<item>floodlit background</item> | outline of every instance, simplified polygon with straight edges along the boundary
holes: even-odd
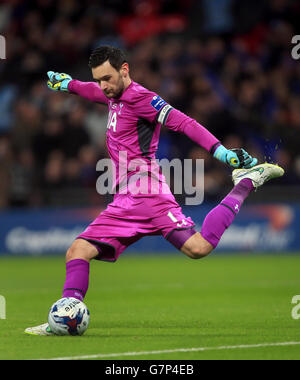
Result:
[[[264,0],[259,2],[231,0],[135,0],[131,1],[111,0],[62,0],[58,1],[44,0],[28,1],[14,0],[0,2],[0,33],[6,39],[6,59],[0,61],[0,253],[33,254],[64,252],[72,240],[111,200],[111,196],[100,196],[96,191],[96,162],[106,156],[105,139],[107,116],[106,108],[69,94],[52,92],[46,86],[47,70],[69,73],[74,78],[84,81],[93,80],[87,64],[91,50],[102,44],[111,44],[125,49],[128,53],[132,78],[157,93],[175,107],[192,117],[205,126],[229,148],[243,147],[262,162],[266,160],[283,165],[286,175],[252,195],[231,229],[227,232],[218,250],[241,251],[245,250],[266,251],[300,250],[299,230],[300,222],[300,60],[293,59],[291,52],[295,46],[291,42],[293,36],[299,34],[300,3],[292,0]],[[157,158],[205,158],[205,201],[203,205],[184,209],[200,226],[205,214],[231,190],[230,170],[184,136],[162,129]],[[152,251],[159,249],[174,251],[172,247],[158,238],[150,238],[146,248]],[[133,249],[145,251],[144,245],[139,243]],[[176,198],[184,207],[184,194]]]

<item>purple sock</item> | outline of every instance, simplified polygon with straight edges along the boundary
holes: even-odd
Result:
[[[66,263],[66,280],[64,286],[63,293],[63,297],[73,297],[83,301],[83,300],[88,289],[89,283],[89,262],[81,259],[75,259]]]
[[[202,225],[201,234],[205,240],[212,244],[214,248],[217,246],[223,234],[227,228],[231,225],[234,220],[237,213],[239,212],[240,208],[244,201],[254,189],[251,179],[243,179],[239,184],[235,186],[231,192],[224,198],[220,204],[208,213]]]

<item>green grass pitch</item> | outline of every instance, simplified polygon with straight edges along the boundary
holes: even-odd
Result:
[[[291,302],[294,295],[300,294],[300,255],[224,255],[217,252],[202,260],[193,261],[180,254],[174,255],[133,256],[124,254],[116,264],[92,261],[89,291],[85,300],[91,314],[91,322],[86,334],[80,337],[48,337],[30,336],[23,333],[24,328],[46,322],[48,310],[52,303],[60,298],[65,276],[64,256],[39,258],[15,258],[1,257],[0,262],[0,294],[6,298],[6,319],[0,319],[0,359],[37,359],[81,357],[96,355],[97,359],[152,360],[253,359],[300,359],[300,345],[269,346],[270,343],[300,342],[300,319],[293,319],[291,313],[294,306]],[[130,352],[149,352],[141,355],[108,357],[104,355]],[[179,352],[176,349],[211,348],[206,350]]]

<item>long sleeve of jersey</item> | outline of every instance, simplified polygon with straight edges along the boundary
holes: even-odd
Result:
[[[209,152],[213,153],[216,148],[220,143],[218,139],[203,126],[193,119],[181,112],[176,109],[172,108],[167,116],[166,120],[164,125],[169,129],[174,131],[183,133],[189,137],[189,138]]]
[[[68,86],[68,89],[70,93],[76,94],[93,102],[101,103],[102,104],[106,104],[108,103],[108,99],[104,94],[97,83],[93,82],[82,82],[78,80],[71,80]]]
[[[171,130],[183,133],[200,146],[209,152],[214,153],[215,150],[220,143],[219,140],[204,127],[194,120],[168,104],[156,94],[139,86],[140,91],[132,95],[132,104],[135,109],[137,116],[147,119],[152,123],[159,123]],[[99,85],[94,82],[82,82],[77,80],[73,80],[69,83],[68,90],[72,93],[76,94],[91,101],[104,104],[108,104],[109,99],[104,94],[100,88]]]
[[[138,101],[139,107],[138,113],[140,117],[142,117],[153,123],[157,122],[169,129],[174,131],[183,133],[186,135],[197,144],[209,152],[213,154],[215,150],[220,143],[218,139],[203,126],[193,119],[173,107],[156,94],[148,91],[145,91],[141,93],[140,92]]]

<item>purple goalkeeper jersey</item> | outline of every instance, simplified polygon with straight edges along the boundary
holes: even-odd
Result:
[[[68,86],[69,91],[97,103],[107,104],[109,109],[107,128],[107,145],[110,157],[114,165],[115,172],[113,188],[118,192],[128,185],[125,189],[131,191],[127,181],[135,174],[139,173],[139,181],[143,173],[154,178],[158,179],[159,190],[164,192],[167,186],[154,157],[159,144],[160,127],[164,126],[171,130],[184,133],[194,141],[208,151],[212,152],[220,143],[211,133],[193,119],[174,108],[155,93],[132,81],[119,99],[110,99],[105,96],[99,85],[93,82],[83,82],[73,79]],[[148,187],[146,193],[153,193]]]

